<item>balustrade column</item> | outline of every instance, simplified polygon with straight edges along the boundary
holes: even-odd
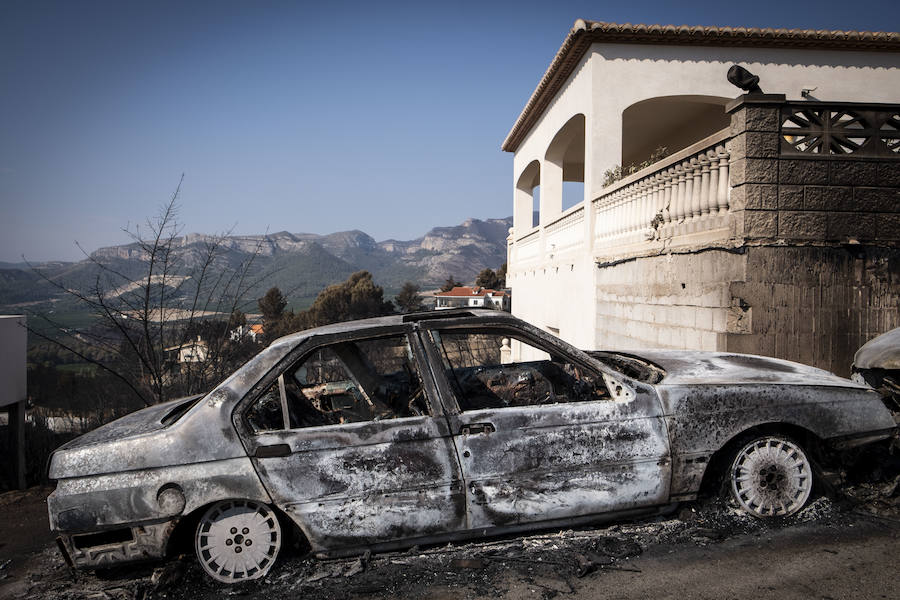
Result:
[[[674,168],[670,167],[665,173],[664,201],[663,212],[664,223],[667,225],[671,223],[672,219],[673,199],[674,198],[675,172]]]
[[[730,155],[722,144],[716,147],[715,151],[719,159],[719,175],[717,195],[717,203],[718,211],[721,215],[729,210],[729,200],[728,196],[729,190],[729,161]]]
[[[694,187],[693,170],[689,160],[687,160],[682,163],[683,167],[685,182],[683,201],[683,220],[688,221],[692,218]]]
[[[675,168],[677,176],[677,190],[675,202],[675,207],[672,220],[676,223],[680,223],[684,219],[685,213],[685,203],[686,181],[685,173],[683,164],[677,164]]]
[[[636,231],[639,227],[640,215],[640,207],[643,194],[643,181],[631,185],[633,191],[630,203],[630,222],[629,233]]]
[[[620,189],[614,195],[611,207],[612,213],[613,228],[612,231],[613,235],[617,235],[622,231],[624,224],[624,219],[622,211],[622,204],[624,193],[624,191]]]
[[[692,193],[690,197],[691,198],[690,215],[691,221],[699,218],[701,209],[700,207],[701,201],[700,197],[701,191],[701,175],[699,161],[696,157],[690,159],[692,182]]]
[[[643,179],[639,185],[640,194],[639,195],[639,200],[637,204],[637,217],[635,225],[635,231],[641,231],[644,226],[645,217],[647,204],[650,192],[648,179]]]
[[[650,223],[652,224],[658,214],[660,214],[662,209],[663,185],[663,176],[661,172],[655,174],[653,178],[654,184],[653,188],[654,192],[650,212]],[[657,229],[661,224],[662,223],[657,223]]]
[[[605,237],[605,230],[606,220],[604,216],[603,208],[605,200],[598,201],[591,202],[592,208],[592,213],[594,220],[594,238],[600,238]]]
[[[701,172],[700,195],[700,214],[701,218],[708,217],[710,210],[710,163],[708,158],[705,153],[700,155],[698,159],[700,164]]]
[[[613,213],[614,227],[613,234],[618,235],[624,231],[625,223],[624,205],[625,195],[625,190],[618,190],[613,203]]]
[[[710,150],[705,154],[710,164],[709,169],[709,180],[707,200],[707,204],[708,210],[704,212],[704,216],[708,213],[711,216],[718,213],[718,206],[717,202],[718,194],[718,180],[719,172],[718,167],[719,159],[714,150]]]
[[[634,228],[634,223],[636,220],[634,215],[635,211],[635,204],[637,204],[638,196],[637,184],[632,183],[628,188],[628,203],[625,210],[628,212],[628,227],[624,228],[626,233],[631,233]]]
[[[646,216],[649,208],[652,197],[652,178],[646,178],[641,185],[641,198],[638,206],[639,210],[638,214],[639,216],[636,226],[636,231],[642,231],[645,229],[647,222]]]
[[[611,197],[603,202],[602,207],[604,237],[611,237],[614,233],[615,222],[613,218],[613,201]]]

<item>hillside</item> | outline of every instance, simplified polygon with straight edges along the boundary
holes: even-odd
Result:
[[[344,280],[351,273],[364,269],[372,272],[376,282],[385,288],[386,296],[391,297],[405,281],[412,281],[425,289],[439,286],[449,275],[462,282],[473,281],[478,272],[485,268],[496,268],[506,261],[506,237],[513,220],[507,219],[469,219],[457,226],[434,228],[418,239],[406,241],[390,240],[378,242],[364,232],[356,230],[332,233],[325,235],[283,232],[265,235],[231,236],[223,240],[218,256],[226,265],[237,266],[253,258],[249,279],[253,284],[247,295],[250,310],[255,309],[255,300],[273,285],[280,287],[294,307],[306,307],[325,286]],[[48,281],[89,294],[97,285],[97,261],[129,277],[138,278],[147,271],[139,244],[99,248],[91,254],[91,258],[78,262],[50,262],[33,265],[0,263],[0,312],[38,312],[52,307],[71,306],[66,294]],[[213,241],[213,237],[194,233],[178,238],[179,260],[175,270],[176,279],[187,277],[201,265],[207,245]],[[115,290],[122,284],[120,279],[115,285],[100,285],[107,290]]]

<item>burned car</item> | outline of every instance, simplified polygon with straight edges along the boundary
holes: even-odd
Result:
[[[807,502],[818,474],[816,462],[830,450],[890,438],[896,426],[876,391],[825,371],[790,362],[748,355],[682,351],[652,351],[640,356],[610,352],[583,352],[504,312],[445,310],[337,324],[293,334],[275,341],[207,395],[143,409],[71,441],[51,455],[50,475],[58,484],[48,500],[51,529],[58,532],[61,549],[75,567],[98,567],[165,556],[178,539],[189,538],[204,570],[217,581],[234,582],[262,577],[270,570],[289,531],[301,537],[316,555],[333,556],[580,523],[669,510],[678,502],[695,498],[702,487],[722,478],[740,508],[758,517],[794,514]]]
[[[896,419],[900,419],[900,328],[895,328],[880,335],[870,340],[857,351],[854,357],[852,368],[852,379],[869,385],[880,392],[886,399]]]

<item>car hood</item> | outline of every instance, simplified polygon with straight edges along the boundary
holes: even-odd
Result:
[[[900,369],[900,328],[896,328],[876,337],[865,344],[856,352],[853,363],[854,369],[878,369],[893,370]]]
[[[666,375],[659,385],[760,383],[828,386],[860,388],[865,387],[830,372],[799,363],[773,358],[754,355],[695,351],[640,351],[640,356],[653,362],[666,371]]]

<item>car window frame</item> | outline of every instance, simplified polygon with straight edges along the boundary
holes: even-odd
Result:
[[[572,348],[576,352],[571,352],[569,348],[556,343],[551,339],[546,339],[521,326],[517,323],[460,321],[456,320],[449,321],[431,320],[423,324],[419,331],[425,351],[429,354],[430,363],[440,372],[432,372],[442,396],[441,400],[450,415],[460,415],[467,411],[462,410],[444,367],[442,349],[434,343],[431,332],[435,330],[481,331],[490,330],[517,334],[508,337],[516,337],[551,355],[560,355],[573,360],[576,364],[597,376],[608,386],[604,375],[612,375],[625,380],[631,385],[631,380],[618,372],[606,373],[607,369],[600,366],[597,361],[578,349]],[[554,405],[529,404],[523,406],[476,410],[488,410],[533,409]]]
[[[399,423],[410,419],[439,418],[447,414],[433,377],[433,370],[429,363],[429,358],[417,333],[415,324],[405,323],[329,334],[312,335],[301,341],[259,379],[235,406],[232,412],[232,422],[242,440],[274,433],[293,433],[362,425],[378,422],[385,423]],[[428,414],[373,421],[331,424],[308,427],[255,431],[247,420],[245,415],[248,408],[261,397],[277,379],[317,350],[336,343],[361,341],[398,336],[406,335],[418,367],[430,410]],[[283,413],[282,420],[289,423],[289,418]]]

